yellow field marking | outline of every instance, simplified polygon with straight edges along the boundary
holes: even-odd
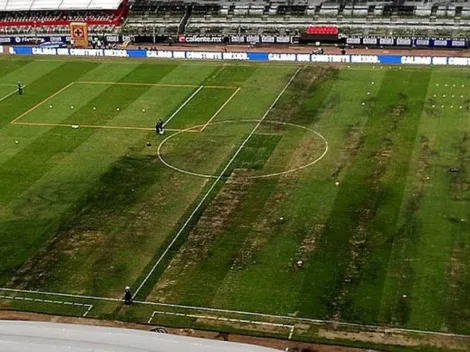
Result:
[[[225,102],[214,114],[206,123],[200,130],[201,133],[213,120],[213,119],[217,117],[218,115],[225,107],[236,95],[241,89],[240,86]]]
[[[16,118],[12,121],[10,122],[13,124],[17,123],[17,121],[26,115],[33,111],[37,108],[43,104],[56,96],[61,93],[74,84],[74,82],[72,82],[67,85],[51,95],[45,99],[28,110]]]
[[[77,124],[75,125],[81,128],[90,128],[103,129],[126,130],[135,130],[150,131],[154,131],[154,128],[141,127],[123,126],[118,126],[108,125],[110,126],[102,125],[89,125],[85,124],[81,125]],[[71,127],[75,124],[53,123],[29,122],[17,122],[14,124],[20,125],[35,126],[58,127]],[[166,131],[175,132],[180,132],[199,133],[199,130],[192,130],[170,129],[165,129]]]
[[[131,82],[120,82],[98,81],[77,81],[74,83],[85,84],[110,85],[118,85],[141,86],[147,86],[164,87],[187,88],[197,88],[201,85],[178,84],[153,83]],[[204,88],[219,89],[235,89],[239,87],[225,86],[220,86],[214,85],[216,86],[204,86]]]

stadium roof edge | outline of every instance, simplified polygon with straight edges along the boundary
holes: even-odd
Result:
[[[44,322],[9,321],[0,321],[0,344],[2,351],[21,352],[81,352],[85,350],[98,350],[102,352],[120,351],[119,352],[236,352],[274,352],[278,350],[251,345],[181,336],[128,329],[82,325],[64,324]]]
[[[58,11],[62,10],[66,11],[71,10],[117,10],[124,0],[11,0],[5,1],[0,1],[0,11],[6,12],[25,11]]]

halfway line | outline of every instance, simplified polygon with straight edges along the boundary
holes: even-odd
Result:
[[[272,103],[259,121],[247,137],[242,143],[216,179],[200,201],[189,216],[188,218],[158,260],[153,266],[150,271],[141,283],[133,294],[133,298],[135,298],[139,292],[154,272],[155,270],[164,258],[190,222],[194,216],[204,203],[215,187],[222,178],[225,173],[234,161],[249,140],[256,131],[263,121],[268,115],[293,81],[302,68],[299,68],[289,80],[285,86]]]
[[[184,102],[183,103],[168,119],[163,123],[163,127],[164,127],[182,110],[204,87],[202,84],[188,99]]]
[[[86,124],[82,125],[76,124],[79,128],[90,128],[101,129],[124,130],[135,130],[150,131],[154,131],[154,128],[138,127],[127,126],[99,125],[88,125]],[[14,124],[19,125],[34,126],[57,127],[71,127],[75,125],[75,124],[56,123],[38,122],[14,122]],[[167,129],[167,131],[176,132],[198,133],[200,131],[194,130],[189,130],[171,129]]]
[[[0,102],[8,98],[17,92],[19,90],[16,90],[12,92],[1,98],[0,97]],[[27,86],[25,85],[24,85],[23,88]]]

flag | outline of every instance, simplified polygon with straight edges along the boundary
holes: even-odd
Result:
[[[71,39],[74,47],[80,47],[84,48],[88,47],[88,36],[87,23],[82,23],[74,22],[70,24],[71,35]]]

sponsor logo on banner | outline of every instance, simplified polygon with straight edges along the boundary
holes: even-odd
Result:
[[[413,41],[409,38],[397,38],[396,41],[396,45],[403,46],[411,46],[412,42]]]
[[[230,38],[230,42],[233,43],[244,43],[245,41],[245,37],[243,36],[238,36],[232,35]]]
[[[377,45],[378,40],[376,39],[378,38],[363,38],[362,42],[363,42],[364,45]]]
[[[225,37],[221,36],[210,36],[194,35],[192,36],[179,36],[178,38],[178,42],[183,44],[186,43],[223,43]]]
[[[466,45],[466,41],[464,40],[453,40],[451,43],[452,47],[465,47]]]
[[[379,42],[381,46],[382,45],[393,45],[394,43],[394,39],[392,38],[380,38]]]
[[[448,41],[446,40],[434,40],[434,46],[446,47],[448,43]]]
[[[117,35],[107,35],[105,38],[107,42],[112,43],[119,43],[120,41],[120,37]]]
[[[11,38],[7,37],[0,37],[0,43],[6,44],[11,43]]]
[[[273,36],[267,36],[263,35],[262,37],[261,35],[261,42],[264,43],[275,43],[275,37]]]
[[[62,39],[66,39],[63,37],[50,37],[49,39],[51,40],[48,40],[52,43],[61,43],[66,41]]]
[[[416,39],[415,43],[417,47],[418,46],[429,46],[430,44],[430,40],[428,39]]]
[[[249,43],[259,43],[260,41],[260,36],[256,35],[247,35],[246,38],[246,42]]]
[[[361,38],[347,38],[346,41],[347,44],[361,44]]]
[[[276,37],[276,43],[284,44],[288,44],[291,43],[291,37],[289,36],[280,36]]]

